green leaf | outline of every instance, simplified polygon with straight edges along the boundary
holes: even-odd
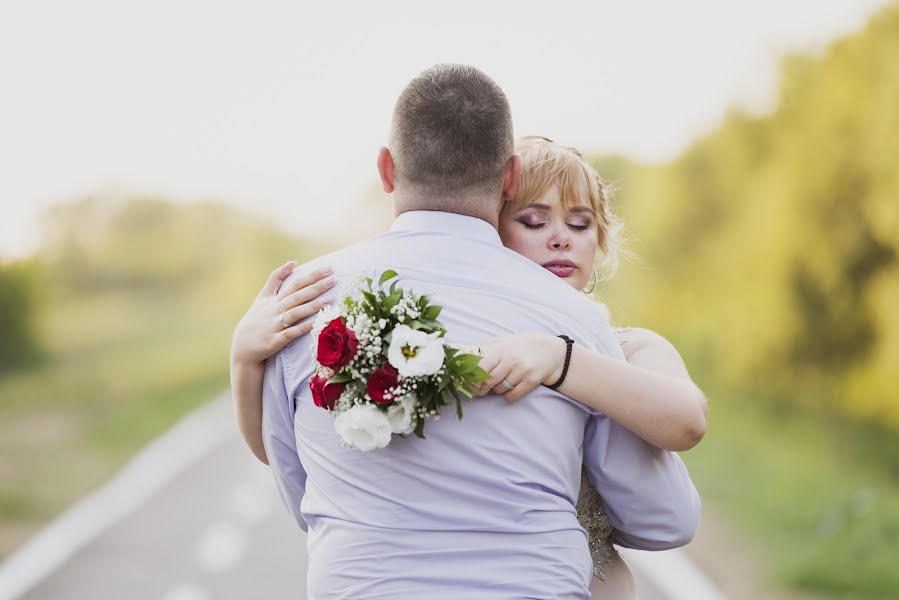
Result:
[[[379,281],[379,285],[383,285],[387,281],[397,276],[397,272],[393,270],[388,270],[383,272],[381,276]]]
[[[430,320],[417,319],[410,322],[409,325],[412,329],[421,330],[426,330],[429,334],[435,330],[441,330],[441,325],[438,321]]]
[[[351,374],[347,373],[341,373],[335,375],[327,381],[330,383],[342,383],[350,381],[353,379]]]
[[[382,305],[384,310],[389,313],[392,308],[397,305],[402,296],[401,292],[395,292],[397,293],[392,293],[388,296],[387,296]]]
[[[455,357],[454,360],[457,367],[460,372],[472,372],[478,365],[480,363],[481,357],[473,354],[460,354]]]
[[[464,396],[470,401],[473,397],[473,393],[470,391],[463,385],[458,390],[458,392],[462,394]]]
[[[414,431],[415,435],[421,439],[426,439],[423,433],[424,429],[424,424],[425,418],[419,418]]]
[[[490,374],[482,368],[480,366],[476,366],[471,373],[466,376],[465,378],[467,382],[479,383],[490,379]]]
[[[424,311],[422,316],[426,320],[436,320],[441,312],[442,308],[441,306],[434,305],[432,306],[428,306]]]
[[[457,412],[457,417],[461,420],[463,416],[462,400],[454,388],[450,388],[450,391],[456,400]]]
[[[370,305],[372,309],[376,309],[378,303],[376,297],[372,293],[365,291],[361,292]]]

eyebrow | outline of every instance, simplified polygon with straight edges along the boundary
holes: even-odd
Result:
[[[568,209],[572,212],[581,213],[588,213],[592,215],[595,213],[592,208],[584,206],[578,206]],[[532,203],[522,207],[521,211],[530,208],[535,208],[550,211],[551,207],[545,204],[539,203]]]

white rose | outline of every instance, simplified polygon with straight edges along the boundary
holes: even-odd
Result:
[[[369,451],[389,445],[392,433],[391,424],[386,415],[378,408],[370,404],[356,405],[337,416],[334,423],[335,429],[345,443],[364,451]]]
[[[388,407],[386,415],[390,423],[393,433],[402,434],[408,434],[415,430],[414,411],[417,402],[412,395],[407,395],[400,398],[398,402]]]
[[[428,334],[405,325],[399,325],[394,328],[388,354],[389,363],[396,368],[401,376],[408,377],[431,375],[438,371],[443,364],[445,356],[443,339],[438,337],[440,333]]]

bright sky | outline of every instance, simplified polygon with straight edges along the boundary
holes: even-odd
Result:
[[[189,0],[33,1],[0,3],[0,255],[11,257],[30,253],[38,242],[37,214],[47,205],[92,193],[145,192],[181,201],[219,199],[254,211],[299,234],[351,234],[360,225],[357,203],[376,185],[375,155],[386,140],[393,103],[404,85],[417,73],[437,62],[463,62],[481,67],[503,87],[511,102],[517,135],[541,134],[592,152],[617,152],[650,162],[668,159],[718,123],[729,106],[739,105],[763,112],[776,94],[776,60],[786,51],[819,51],[833,38],[859,29],[884,0],[790,0],[570,1],[336,2]]]

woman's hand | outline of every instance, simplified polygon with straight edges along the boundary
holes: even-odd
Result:
[[[273,271],[248,310],[236,326],[232,339],[231,356],[232,365],[257,365],[276,353],[291,341],[310,332],[313,325],[312,320],[298,324],[303,319],[316,313],[331,301],[325,299],[317,300],[320,295],[332,287],[336,280],[331,274],[333,270],[329,266],[298,278],[285,287],[281,283],[292,273],[295,262],[291,260]]]
[[[547,334],[517,334],[494,338],[479,345],[482,358],[479,365],[491,375],[490,379],[480,385],[478,396],[484,396],[492,391],[505,396],[508,401],[516,401],[539,385],[553,383],[561,376],[566,350],[566,342],[560,338]],[[501,382],[505,381],[514,386],[511,390]]]

